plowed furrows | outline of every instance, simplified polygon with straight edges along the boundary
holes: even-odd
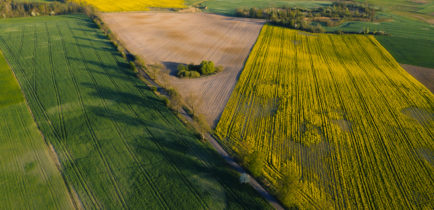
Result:
[[[90,199],[95,208],[101,209],[102,205],[97,201],[97,199],[93,193],[89,188],[88,184],[85,179],[84,179],[80,169],[78,167],[74,162],[71,154],[70,154],[66,144],[62,141],[58,141],[60,145],[62,145],[64,151],[66,156],[70,161],[70,164],[73,170],[80,182],[81,187]],[[71,70],[71,66],[72,66],[69,60],[67,55],[66,55],[68,51],[66,49],[64,38],[61,38],[61,43],[65,60],[67,64],[66,68],[69,74],[74,85],[74,89],[76,93],[78,99],[81,106],[80,107],[83,113],[85,113],[84,103],[83,100],[79,87],[77,80],[74,74]],[[61,31],[56,23],[56,26],[61,37],[64,37],[61,32]]]
[[[165,155],[164,157],[170,164],[172,168],[186,185],[198,201],[200,203],[206,208],[209,208],[206,203],[202,200],[200,195],[197,191],[192,185],[181,171],[176,166],[172,160]],[[136,163],[139,167],[141,165],[139,160],[136,156],[132,149],[129,145],[121,131],[122,130],[118,124],[118,123],[112,121],[113,125],[117,131],[118,135],[122,138],[124,145],[127,149],[129,153],[132,158]],[[131,112],[135,115],[137,119],[142,119],[138,113],[130,104],[126,104],[126,105]],[[101,57],[95,47],[93,43],[91,41],[90,45],[94,47],[94,52],[96,56],[97,56],[100,63],[104,63]],[[118,90],[122,90],[116,82],[110,76],[106,76],[111,82],[114,87]],[[159,149],[162,153],[166,153],[166,151],[156,142],[154,137],[153,136],[154,141],[157,145]],[[144,173],[149,174],[149,173],[145,168],[141,167],[140,167]],[[166,203],[168,205],[166,200],[161,194],[161,197]],[[147,128],[149,135],[152,135]],[[108,112],[108,110],[105,104],[105,108]],[[102,95],[102,93],[98,94]],[[155,188],[157,188],[156,185]]]
[[[115,177],[114,178],[114,173],[112,168],[108,161],[105,157],[102,150],[101,146],[94,130],[88,114],[86,109],[85,109],[83,101],[81,101],[81,107],[82,107],[85,120],[90,136],[91,134],[91,139],[97,151],[100,158],[103,162],[105,169],[108,173],[109,178],[111,183],[114,188],[116,194],[116,198],[123,208],[128,208],[128,206],[125,201],[123,197]],[[75,45],[78,49],[78,51],[83,61],[86,57],[84,55],[80,47],[79,47],[77,38],[73,30],[71,30],[71,34],[74,38],[75,42]],[[94,86],[96,86],[97,83],[86,62],[82,62],[91,79]]]
[[[52,46],[52,42],[50,38],[50,32],[49,32],[47,23],[44,23],[48,41],[48,54],[50,66],[51,81],[54,88],[57,105],[58,109],[59,127],[59,133],[61,137],[61,141],[63,141],[66,137],[66,130],[64,124],[64,118],[62,110],[62,102],[55,74],[55,67],[53,57]]]
[[[54,197],[55,192],[53,192],[53,189],[52,182],[50,182],[48,176],[46,172],[43,168],[42,165],[40,165],[42,162],[39,156],[39,153],[37,152],[32,152],[34,158],[40,167],[37,167],[42,175],[43,180],[44,178],[45,183],[47,183],[51,199],[52,202],[56,208],[57,209],[61,209],[61,207],[57,199],[54,199],[55,195]],[[19,110],[15,110],[16,112],[15,116],[19,116],[16,118],[19,119],[19,123],[20,123],[22,128],[25,128],[25,136],[27,136],[26,140],[31,140],[27,142],[30,144],[28,145],[34,145],[34,141],[32,141],[32,136],[29,131],[28,128],[23,121],[21,112],[23,111]],[[38,147],[34,147],[32,148],[36,148]]]
[[[387,159],[387,163],[390,169],[392,169],[392,173],[393,173],[395,178],[399,177],[397,172],[393,164],[392,159],[390,155],[384,142],[385,140],[378,127],[375,119],[369,108],[369,106],[365,100],[362,92],[359,88],[358,84],[354,78],[355,77],[351,76],[352,79],[351,79],[357,92],[358,97],[361,99],[363,111],[367,113],[367,117],[369,117],[369,121],[374,123],[370,124],[374,129],[377,136],[382,146],[384,154],[385,154]],[[397,180],[394,182],[398,185],[398,188],[401,194],[401,195],[405,195],[405,192],[401,183],[396,182]],[[355,54],[353,52],[351,55],[356,62],[358,60]],[[345,43],[346,47],[351,51],[352,51],[350,46],[348,46],[348,43],[344,41],[343,43]],[[407,199],[405,199],[405,200],[407,207],[411,207],[410,206]],[[346,70],[348,71],[350,75],[352,75],[350,70]]]

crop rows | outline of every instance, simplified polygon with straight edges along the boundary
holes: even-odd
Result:
[[[294,203],[308,208],[329,205],[339,208],[384,208],[388,209],[433,207],[434,182],[432,157],[434,147],[433,140],[433,117],[434,103],[432,93],[402,69],[390,54],[371,36],[349,35],[312,34],[271,26],[265,26],[246,64],[245,68],[216,129],[224,144],[237,151],[249,144],[255,150],[266,154],[266,166],[262,171],[264,177],[277,186],[282,172],[286,166],[294,167],[300,172],[301,186],[298,190]]]
[[[73,204],[70,195],[52,156],[48,146],[44,141],[38,130],[24,99],[23,95],[17,82],[1,52],[0,53],[0,181],[0,197],[1,209],[36,209],[40,208],[51,209],[73,209]]]
[[[89,4],[95,6],[99,10],[105,12],[109,12],[132,11],[145,11],[150,9],[148,8],[184,8],[184,0],[126,0],[122,1],[114,0],[71,0],[76,2]]]
[[[72,190],[81,201],[77,204],[85,208],[148,209],[207,209],[222,205],[228,208],[239,207],[240,203],[250,208],[268,208],[267,203],[249,187],[239,185],[237,177],[225,165],[215,152],[195,138],[192,132],[185,128],[172,112],[128,69],[128,65],[111,44],[88,18],[81,16],[59,16],[5,21],[0,26],[0,47],[5,53],[20,82],[37,122],[48,142],[52,143],[60,158],[63,172]]]

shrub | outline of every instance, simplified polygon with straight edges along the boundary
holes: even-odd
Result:
[[[265,164],[265,158],[264,154],[258,151],[256,151],[249,155],[249,156],[247,165],[252,174],[256,177],[258,177],[262,175],[262,169],[264,168]]]
[[[199,72],[195,71],[190,71],[190,78],[199,78],[201,76]]]
[[[136,73],[138,72],[138,71],[134,62],[130,61],[129,63],[132,70]]]
[[[200,73],[203,75],[208,75],[214,73],[215,71],[214,63],[211,61],[202,61],[200,65]]]
[[[209,75],[216,72],[222,71],[224,69],[221,66],[215,67],[213,62],[211,61],[207,61],[203,60],[199,65],[190,64],[186,65],[182,64],[179,64],[177,68],[177,76],[183,78],[181,77],[197,78],[201,76],[202,75]]]

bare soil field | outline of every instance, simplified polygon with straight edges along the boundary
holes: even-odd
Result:
[[[434,93],[434,69],[430,68],[416,66],[404,64],[401,64],[402,67],[410,74],[420,82],[424,85],[433,93]]]
[[[237,18],[201,13],[164,13],[142,12],[140,13],[108,13],[102,14],[102,19],[118,37],[128,50],[141,57],[148,63],[159,63],[166,66],[168,75],[165,80],[178,91],[184,99],[194,104],[195,109],[204,115],[211,126],[215,126],[229,98],[251,49],[255,43],[264,22],[260,20]],[[203,60],[211,60],[216,64],[224,67],[224,71],[211,76],[194,79],[180,79],[174,76],[178,64],[184,64],[193,63],[198,64]]]

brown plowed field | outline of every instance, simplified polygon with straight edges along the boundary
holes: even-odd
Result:
[[[433,94],[434,92],[434,69],[430,68],[416,66],[404,64],[401,64],[402,67],[415,78],[420,82],[426,86]]]
[[[203,60],[209,60],[224,67],[224,71],[211,76],[195,79],[180,79],[172,75],[167,79],[171,86],[175,87],[184,99],[194,98],[196,109],[205,115],[210,125],[215,126],[235,86],[237,79],[262,27],[264,22],[259,20],[229,17],[200,13],[159,13],[144,12],[140,13],[111,13],[102,14],[103,20],[118,37],[128,50],[135,54],[140,56],[148,63],[160,63],[164,65],[174,74],[176,68],[179,63],[187,64],[192,63],[198,64]]]

